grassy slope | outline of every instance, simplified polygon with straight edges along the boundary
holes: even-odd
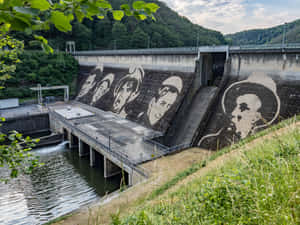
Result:
[[[218,224],[222,223],[227,224],[296,224],[300,222],[300,142],[300,134],[299,129],[295,129],[280,137],[271,139],[263,144],[255,147],[250,151],[243,152],[241,156],[228,162],[219,170],[211,171],[209,175],[194,180],[188,185],[160,200],[155,204],[150,206],[146,206],[134,214],[120,220],[118,216],[113,216],[113,223],[118,224],[200,224]],[[161,187],[154,192],[150,198],[155,198],[176,183],[185,177],[182,173],[165,184],[164,188]],[[286,124],[292,123],[292,120],[288,120],[256,135],[261,136]],[[254,137],[244,141],[235,147],[236,148],[254,139]],[[211,160],[222,154],[221,150],[217,155],[212,156]],[[190,169],[184,172],[187,174],[196,169]],[[229,148],[223,150],[223,153],[230,151]],[[198,164],[200,169],[202,164]],[[192,168],[196,168],[194,164]],[[173,182],[175,178],[177,182]]]

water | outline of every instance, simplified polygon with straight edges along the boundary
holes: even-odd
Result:
[[[106,180],[103,176],[103,166],[100,165],[92,169],[89,165],[89,158],[79,158],[77,150],[70,150],[65,147],[65,143],[56,146],[37,149],[33,152],[40,157],[40,162],[46,163],[43,167],[35,169],[31,175],[22,175],[6,184],[0,183],[0,224],[6,225],[27,224],[42,224],[50,220],[70,212],[99,199],[99,198],[107,193],[117,189],[120,183],[120,177],[117,176]],[[0,168],[0,173],[2,177],[8,175],[8,170],[4,168]]]

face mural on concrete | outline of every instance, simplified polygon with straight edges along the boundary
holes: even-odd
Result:
[[[125,75],[121,80],[120,79],[114,90],[114,99],[112,109],[112,111],[119,114],[123,117],[124,117],[128,116],[125,110],[126,103],[127,104],[131,102],[137,98],[140,93],[141,84],[144,77],[144,70],[140,66],[138,67],[131,67],[129,70],[129,74]]]
[[[257,72],[252,74],[245,80],[233,83],[226,89],[222,97],[222,109],[224,114],[228,119],[230,124],[226,127],[219,129],[217,133],[207,135],[201,138],[199,145],[208,140],[209,138],[224,135],[223,139],[232,139],[232,136],[239,138],[237,139],[243,138],[253,133],[260,128],[266,127],[274,122],[278,117],[280,110],[280,100],[277,91],[276,83],[267,75],[261,72]],[[230,137],[226,137],[226,132],[234,134]]]
[[[114,80],[115,76],[113,73],[109,73],[100,81],[94,91],[93,96],[91,103],[91,105],[94,105],[97,101],[101,99],[101,97],[108,93]]]
[[[147,113],[148,120],[151,126],[154,126],[168,111],[173,105],[176,101],[181,92],[183,87],[183,83],[181,78],[177,76],[172,76],[163,81],[162,86],[160,87],[156,96],[152,98],[148,106]]]
[[[99,65],[95,67],[96,68],[92,70],[91,75],[89,75],[87,79],[86,79],[81,87],[80,91],[76,98],[80,98],[87,94],[95,85],[96,83],[96,76],[101,74],[101,73],[103,70],[103,65]]]

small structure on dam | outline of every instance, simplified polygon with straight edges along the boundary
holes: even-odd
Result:
[[[90,165],[94,166],[96,154],[100,154],[104,161],[104,177],[110,177],[124,170],[128,176],[128,183],[131,185],[136,183],[143,178],[145,174],[137,168],[137,165],[161,156],[165,154],[164,149],[159,145],[150,139],[163,135],[162,133],[142,126],[138,124],[125,119],[113,113],[104,111],[78,102],[71,102],[67,104],[53,104],[48,107],[51,123],[51,129],[56,132],[63,133],[66,138],[70,141],[69,145],[70,149],[77,148],[79,156],[90,155]]]

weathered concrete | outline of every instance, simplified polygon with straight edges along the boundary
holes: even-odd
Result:
[[[194,143],[194,139],[197,138],[198,129],[204,126],[207,118],[207,114],[210,108],[214,102],[218,92],[218,87],[209,86],[207,87],[202,87],[194,97],[185,114],[183,119],[176,125],[176,132],[172,136],[168,137],[168,145],[173,146],[187,143],[192,144]]]
[[[214,113],[211,117],[204,133],[199,139],[199,146],[211,149],[217,149],[235,142],[251,134],[267,127],[281,120],[300,113],[300,68],[299,53],[291,52],[259,52],[239,52],[230,54],[230,62],[227,66],[227,70],[230,71],[227,85],[220,93],[219,100]]]
[[[104,178],[109,178],[111,177],[119,174],[122,173],[122,168],[119,167],[113,163],[108,159],[105,156],[104,159]]]
[[[96,160],[96,152],[90,145],[90,166],[93,167],[95,166]]]
[[[6,121],[2,123],[2,127],[1,125],[0,130],[3,133],[7,133],[13,130],[15,130],[25,135],[30,135],[32,136],[36,134],[41,133],[47,132],[50,130],[49,117],[47,113],[38,113],[40,114],[29,115],[14,117],[10,117],[6,118]]]

